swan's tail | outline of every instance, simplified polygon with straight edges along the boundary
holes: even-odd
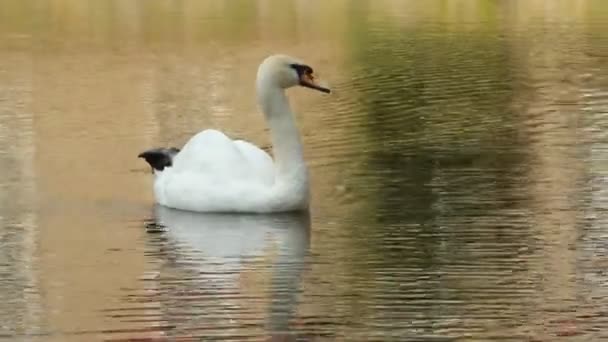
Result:
[[[165,167],[170,167],[173,163],[173,159],[180,151],[180,149],[173,147],[169,148],[156,148],[144,151],[138,155],[138,158],[144,158],[153,170],[163,171]]]

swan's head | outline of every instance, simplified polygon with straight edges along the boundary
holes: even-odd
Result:
[[[314,75],[312,67],[295,58],[284,55],[273,55],[266,58],[260,65],[258,69],[258,82],[262,82],[266,86],[270,85],[285,89],[296,86],[301,86],[317,90],[326,93],[330,93],[330,89],[319,84]]]

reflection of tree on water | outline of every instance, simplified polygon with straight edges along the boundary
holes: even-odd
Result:
[[[477,305],[472,312],[496,315],[491,307],[484,308],[484,302],[504,291],[512,295],[513,288],[507,284],[526,277],[526,264],[521,262],[522,249],[535,246],[526,222],[525,195],[520,191],[525,182],[526,141],[518,137],[516,117],[512,112],[512,71],[509,49],[492,23],[474,31],[442,28],[408,29],[393,28],[389,19],[380,23],[366,22],[365,11],[359,11],[353,20],[351,41],[354,85],[359,95],[366,122],[360,130],[370,144],[366,168],[353,176],[351,181],[366,187],[352,185],[367,199],[368,210],[360,210],[367,225],[358,226],[357,235],[369,236],[358,247],[379,255],[378,265],[368,265],[372,272],[374,268],[389,268],[397,275],[402,268],[408,276],[407,282],[426,275],[430,279],[415,285],[425,287],[438,304],[425,306],[432,320],[456,314],[465,319],[467,309]],[[511,296],[513,309],[526,312],[517,296]],[[462,305],[440,305],[441,300],[461,301]],[[492,294],[481,289],[484,282],[496,292]],[[471,292],[470,288],[480,288],[479,293]]]
[[[297,305],[301,274],[304,266],[304,258],[308,252],[310,221],[308,215],[233,215],[203,214],[173,210],[157,206],[156,217],[158,223],[167,227],[162,234],[164,241],[157,244],[164,264],[160,268],[157,284],[163,320],[176,327],[170,335],[223,336],[244,336],[272,334],[289,334],[291,321]]]
[[[44,329],[42,315],[42,298],[40,285],[39,244],[39,217],[33,208],[36,196],[35,159],[37,152],[35,148],[36,135],[34,129],[35,123],[32,113],[31,78],[31,56],[25,53],[6,50],[0,54],[1,65],[10,65],[10,68],[0,67],[0,147],[0,219],[0,273],[2,277],[0,284],[0,319],[2,323],[0,335],[15,338],[15,334],[35,334]],[[20,77],[24,71],[28,77]],[[2,43],[0,26],[0,47]]]
[[[353,21],[353,64],[356,71],[355,84],[362,100],[362,110],[367,113],[367,122],[362,130],[372,145],[367,164],[368,168],[361,176],[375,181],[376,210],[387,212],[383,220],[405,223],[423,223],[427,229],[433,229],[434,220],[445,213],[436,206],[443,193],[467,193],[473,196],[460,204],[459,215],[463,210],[483,216],[484,211],[512,205],[517,198],[516,186],[521,173],[525,147],[517,135],[514,118],[511,112],[511,73],[507,46],[497,37],[499,33],[490,23],[488,28],[475,31],[433,31],[412,29],[389,29],[389,23],[377,34],[369,27],[374,25],[361,23],[367,19],[360,17]],[[475,192],[486,197],[475,199]]]

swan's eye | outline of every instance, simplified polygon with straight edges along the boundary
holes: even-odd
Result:
[[[302,77],[304,75],[311,75],[313,74],[313,70],[310,66],[306,65],[298,64],[291,64],[290,66],[294,69],[295,69],[298,74],[299,77]]]

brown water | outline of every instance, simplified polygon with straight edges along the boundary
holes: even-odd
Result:
[[[296,1],[0,1],[0,341],[208,341],[600,341],[608,338],[608,4],[604,1]],[[149,171],[136,154],[152,146],[181,145],[194,133],[209,126],[268,147],[269,139],[262,115],[257,112],[253,85],[257,64],[266,56],[280,51],[305,59],[334,87],[330,97],[300,89],[290,92],[301,130],[312,178],[312,208],[309,216],[252,216],[200,215],[154,208]]]

